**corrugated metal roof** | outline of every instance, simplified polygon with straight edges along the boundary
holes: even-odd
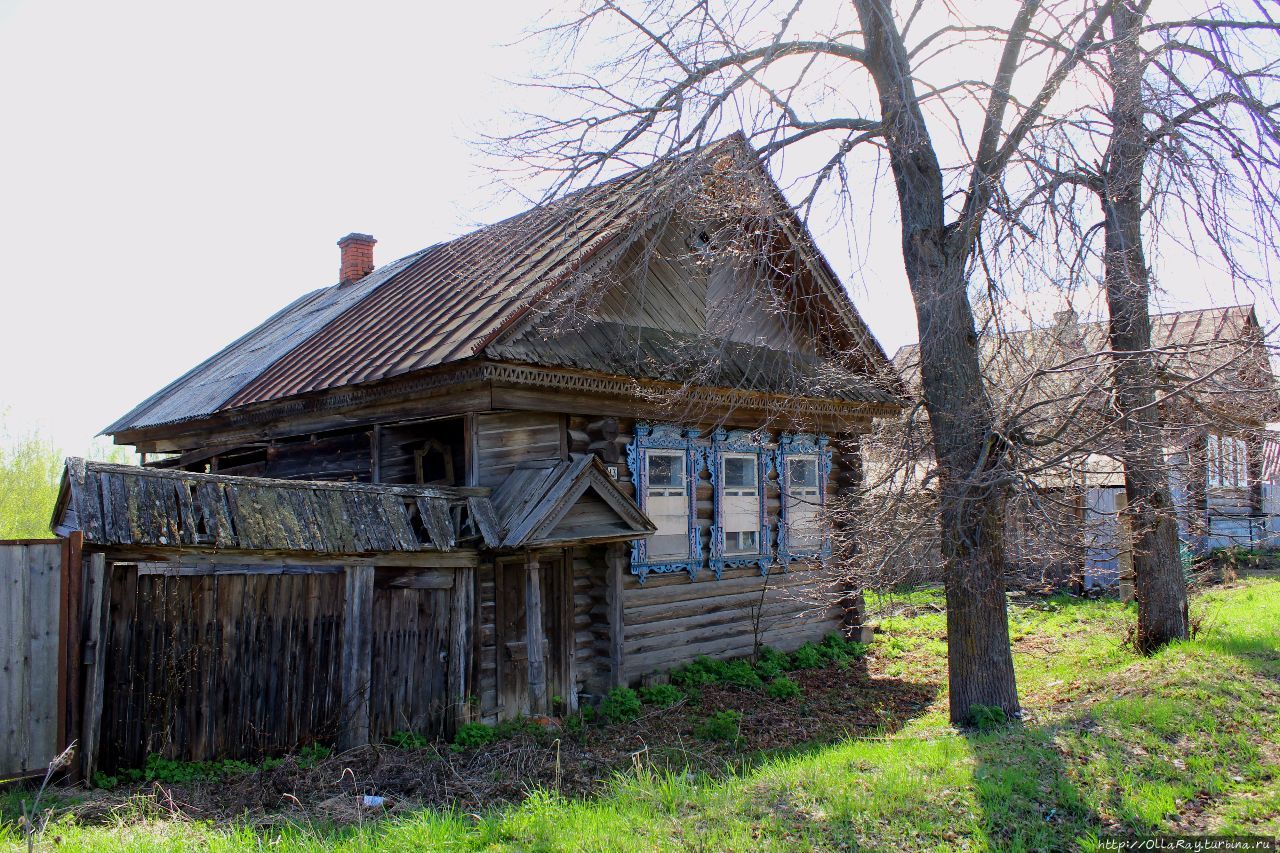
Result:
[[[223,410],[402,375],[475,356],[513,327],[540,298],[558,290],[589,263],[607,258],[645,231],[658,214],[669,211],[697,180],[688,157],[712,158],[735,145],[754,163],[754,155],[741,137],[731,137],[692,155],[659,163],[583,190],[449,242],[437,244],[379,269],[355,284],[331,287],[305,296],[147,400],[103,431],[110,434],[204,417]],[[832,295],[837,314],[872,353],[872,361],[888,363],[842,290]],[[778,189],[761,169],[770,189]]]

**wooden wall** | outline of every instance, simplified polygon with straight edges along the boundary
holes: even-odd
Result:
[[[752,654],[756,641],[786,651],[841,628],[842,609],[833,603],[831,580],[823,570],[795,562],[787,573],[775,567],[766,579],[756,568],[727,569],[718,581],[710,571],[700,572],[695,582],[683,574],[652,576],[642,585],[630,573],[624,578],[625,638],[625,664],[628,681],[633,683],[648,673],[664,671],[691,661],[697,656],[736,657]]]
[[[378,741],[397,731],[409,731],[433,737],[445,734],[447,726],[448,695],[447,687],[450,617],[449,609],[450,595],[448,588],[396,588],[379,584],[375,588],[373,611],[370,728],[371,740]]]
[[[494,487],[502,483],[520,461],[560,460],[566,451],[562,416],[554,413],[538,412],[511,412],[507,413],[483,413],[476,415],[474,459],[477,473],[476,485]]]
[[[60,656],[59,630],[62,583],[62,545],[58,542],[0,542],[0,778],[9,778],[42,769],[60,750],[58,721]]]

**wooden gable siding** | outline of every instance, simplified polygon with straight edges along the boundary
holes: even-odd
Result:
[[[508,412],[504,413],[482,413],[477,415],[474,439],[475,485],[493,488],[501,484],[520,462],[565,459],[564,431],[561,415],[544,412]]]
[[[628,250],[619,261],[611,283],[598,295],[599,305],[585,305],[597,321],[680,332],[708,333],[717,338],[790,352],[817,353],[812,341],[797,328],[798,315],[780,312],[759,269],[752,265],[736,265],[727,259],[698,262],[687,242],[693,235],[694,228],[677,220],[669,223],[655,240],[639,242]]]

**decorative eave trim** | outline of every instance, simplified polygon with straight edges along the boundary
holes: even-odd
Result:
[[[470,360],[461,363],[372,383],[255,404],[194,419],[124,431],[114,436],[118,443],[129,444],[172,438],[188,433],[251,427],[268,422],[308,415],[331,414],[400,398],[443,395],[471,386],[489,384],[510,387],[548,389],[644,401],[644,392],[678,394],[683,402],[715,407],[761,410],[775,409],[810,416],[875,418],[897,416],[902,406],[890,403],[836,400],[711,386],[688,387],[671,382],[570,369],[486,360]]]

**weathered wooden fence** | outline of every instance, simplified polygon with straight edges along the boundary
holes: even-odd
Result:
[[[0,543],[0,780],[40,770],[60,751],[63,732],[61,714],[64,704],[60,635],[64,620],[63,543],[57,540],[21,540]]]
[[[97,764],[105,768],[141,766],[150,752],[185,761],[272,753],[311,741],[331,742],[337,734],[341,715],[341,671],[343,604],[342,572],[319,568],[303,573],[196,573],[180,568],[146,564],[115,566],[111,573],[101,731]]]

